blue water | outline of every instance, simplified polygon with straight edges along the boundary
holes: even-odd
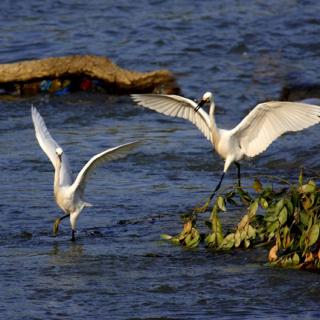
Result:
[[[192,124],[138,108],[125,96],[120,97],[101,95],[76,94],[63,97],[44,96],[0,101],[0,215],[0,319],[226,319],[282,319],[319,318],[319,276],[313,273],[274,269],[264,266],[268,254],[264,249],[214,254],[202,247],[189,251],[160,241],[160,233],[179,233],[181,226],[179,215],[191,209],[217,182],[224,163],[212,153],[210,145]],[[223,127],[232,128],[257,102],[278,98],[283,86],[293,83],[319,83],[320,49],[320,4],[316,1],[231,1],[84,1],[4,1],[0,5],[0,63],[72,54],[91,54],[107,56],[124,68],[140,71],[168,68],[175,73],[184,95],[197,99],[207,90],[213,91],[217,104],[217,121]],[[30,114],[30,107],[32,103],[40,110],[50,131],[67,152],[75,174],[92,155],[112,146],[142,138],[146,141],[137,151],[125,159],[103,165],[87,186],[87,200],[95,206],[87,209],[80,216],[76,243],[71,243],[68,221],[64,221],[58,237],[52,237],[52,223],[61,213],[53,201],[53,167],[36,142]],[[276,142],[260,157],[243,163],[244,184],[249,185],[254,174],[270,174],[294,180],[302,165],[309,176],[318,175],[320,166],[320,150],[319,127],[314,127],[303,132],[284,136]],[[235,168],[230,168],[224,183],[235,183]],[[237,220],[236,212],[228,212],[224,218],[227,224]]]

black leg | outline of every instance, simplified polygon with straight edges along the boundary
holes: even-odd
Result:
[[[196,207],[193,211],[193,214],[196,215],[198,213],[205,212],[208,208],[209,205],[211,201],[215,195],[215,194],[219,189],[222,183],[225,173],[224,171],[221,176],[220,180],[218,184],[209,198],[204,205],[200,207]]]
[[[240,164],[238,162],[234,162],[237,167],[238,171],[237,174],[238,172],[238,186],[241,187],[241,179],[240,168]]]
[[[211,194],[209,199],[212,200],[212,199],[217,191],[218,191],[220,187],[224,177],[225,173],[224,171],[223,173],[218,184],[212,194]]]
[[[60,221],[70,216],[70,214],[67,214],[65,215],[58,219],[60,220]]]
[[[71,240],[73,241],[77,240],[75,238],[75,230],[72,229],[72,236]]]

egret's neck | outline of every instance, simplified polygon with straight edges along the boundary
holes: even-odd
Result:
[[[214,113],[215,111],[215,105],[214,101],[211,101],[210,106],[209,115],[211,128],[212,136],[212,140],[215,145],[218,143],[219,139],[219,131],[216,124],[215,119]]]
[[[59,189],[60,185],[60,179],[61,165],[61,161],[59,157],[57,157],[56,165],[55,168],[54,185],[54,194],[56,195]]]

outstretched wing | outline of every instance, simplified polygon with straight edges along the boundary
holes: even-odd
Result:
[[[318,106],[304,103],[288,102],[272,101],[259,104],[232,130],[234,137],[238,139],[238,143],[243,150],[245,155],[252,157],[264,151],[273,141],[286,132],[293,131],[298,131],[307,128],[320,122],[320,107]]]
[[[40,114],[34,106],[32,106],[31,109],[32,118],[35,130],[36,137],[40,146],[52,163],[56,170],[56,165],[58,157],[56,153],[56,148],[60,147],[58,143],[53,139],[48,130],[43,119]],[[60,176],[60,185],[72,185],[72,174],[67,156],[63,152],[62,159],[61,169]]]
[[[85,165],[81,170],[78,175],[72,187],[73,187],[74,191],[78,191],[82,195],[84,192],[86,184],[88,179],[95,169],[98,166],[107,161],[111,161],[125,157],[128,153],[142,143],[138,141],[136,141],[129,143],[125,144],[112,148],[106,150],[92,157]]]
[[[132,94],[131,97],[137,104],[142,106],[156,111],[163,114],[174,117],[178,117],[183,118],[190,121],[195,124],[208,140],[212,142],[212,137],[210,127],[210,122],[209,117],[206,111],[201,108],[196,112],[195,109],[197,105],[194,101],[177,95],[151,94]]]

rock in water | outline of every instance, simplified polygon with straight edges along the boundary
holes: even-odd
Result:
[[[177,94],[180,90],[176,82],[174,75],[168,70],[158,70],[150,72],[137,72],[124,69],[115,64],[108,58],[99,56],[79,55],[74,56],[56,57],[5,64],[0,64],[0,94],[23,95],[34,95],[43,92],[47,92],[53,94],[61,95],[76,91],[102,92],[116,94],[145,93],[156,93]]]

